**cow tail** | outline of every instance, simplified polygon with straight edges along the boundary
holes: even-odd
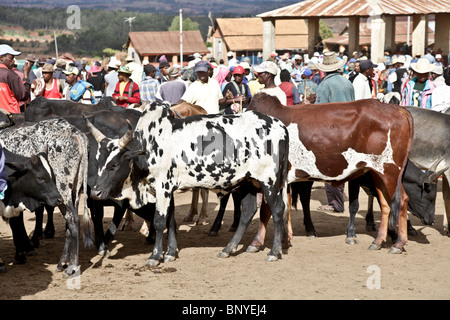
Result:
[[[289,137],[287,129],[286,130],[286,142],[285,140],[286,145],[285,152],[282,175],[283,175],[283,182],[284,180],[283,187],[282,196],[285,207],[284,209],[284,213],[283,217],[284,223],[283,225],[286,227],[288,226],[290,210],[290,206],[288,194],[288,175],[289,161],[288,157],[289,153]]]
[[[402,194],[401,188],[402,184],[401,183],[401,179],[402,175],[400,175],[400,180],[398,181],[396,189],[392,198],[390,206],[389,225],[389,229],[394,230],[396,230],[396,227],[398,223],[399,216],[401,204],[401,200]]]

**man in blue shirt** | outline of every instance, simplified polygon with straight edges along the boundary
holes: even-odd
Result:
[[[160,83],[154,78],[156,74],[156,67],[151,64],[149,64],[144,67],[144,71],[146,76],[139,86],[139,89],[141,97],[141,102],[142,104],[147,103],[151,103],[155,101],[156,100],[156,96]]]

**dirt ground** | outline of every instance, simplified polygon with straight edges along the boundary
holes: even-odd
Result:
[[[64,220],[60,214],[55,214],[56,238],[42,240],[36,256],[29,257],[25,265],[13,265],[14,249],[10,226],[0,220],[0,255],[7,265],[8,272],[0,275],[0,299],[47,300],[103,300],[107,299],[168,300],[242,300],[383,299],[450,299],[450,278],[445,275],[450,265],[450,239],[443,231],[444,208],[440,180],[437,204],[436,226],[423,226],[417,218],[411,217],[412,224],[419,231],[419,236],[410,237],[405,253],[398,255],[388,254],[387,247],[375,252],[367,250],[377,233],[365,231],[364,221],[367,205],[367,195],[360,193],[361,214],[356,218],[359,245],[346,245],[344,235],[348,219],[348,201],[346,212],[338,214],[323,213],[315,210],[320,204],[324,204],[326,200],[323,184],[315,184],[311,201],[312,215],[319,237],[312,239],[306,237],[303,225],[303,215],[301,209],[293,213],[294,238],[290,249],[279,261],[270,263],[263,261],[270,248],[257,253],[246,253],[245,249],[256,233],[259,219],[256,215],[236,254],[227,259],[217,258],[218,253],[226,246],[232,235],[228,230],[232,221],[232,200],[229,201],[224,223],[218,237],[212,238],[206,236],[218,209],[217,197],[210,192],[208,225],[197,225],[182,222],[189,209],[191,192],[175,194],[178,230],[179,257],[175,262],[162,264],[154,269],[143,267],[153,248],[144,243],[144,237],[139,231],[143,220],[136,216],[132,231],[118,231],[110,247],[111,253],[107,258],[96,255],[96,251],[80,248],[81,275],[70,279],[56,271],[56,266],[63,248]],[[27,231],[31,233],[34,227],[34,215],[26,211],[25,216]],[[112,208],[108,208],[105,214],[104,229],[108,228],[112,215]],[[271,220],[265,244],[271,247],[273,224]],[[380,217],[379,207],[375,204],[375,219],[378,224]]]

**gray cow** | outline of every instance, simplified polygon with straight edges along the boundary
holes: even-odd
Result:
[[[0,143],[11,151],[20,155],[29,157],[47,147],[48,151],[48,161],[54,172],[57,188],[63,199],[64,203],[59,208],[67,223],[66,240],[63,253],[58,264],[57,269],[62,272],[68,263],[67,273],[71,274],[79,268],[79,245],[80,223],[78,213],[78,207],[81,191],[84,195],[84,200],[85,246],[93,246],[90,233],[89,216],[86,199],[88,160],[88,140],[82,132],[63,119],[41,121],[34,124],[10,127],[0,131]]]

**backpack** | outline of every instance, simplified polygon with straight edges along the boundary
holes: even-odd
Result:
[[[86,90],[93,85],[83,80],[79,80],[70,90],[70,99],[77,102],[82,98]]]

